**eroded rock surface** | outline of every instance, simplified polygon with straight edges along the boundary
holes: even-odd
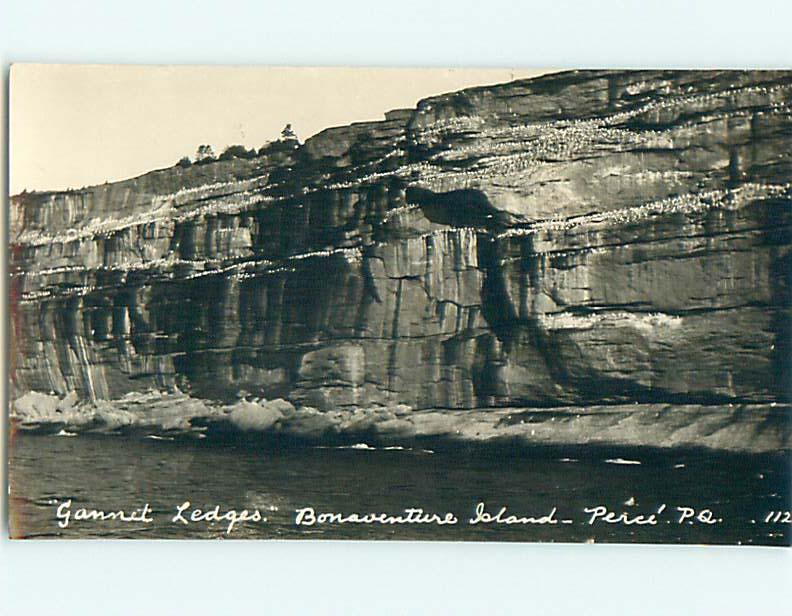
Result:
[[[479,410],[438,416],[472,419],[493,408],[676,404],[688,409],[756,405],[775,427],[790,395],[790,286],[792,203],[792,72],[583,71],[466,90],[420,101],[416,109],[389,112],[384,120],[325,130],[297,148],[277,145],[258,158],[160,170],[135,179],[69,192],[20,194],[11,200],[12,394],[38,390],[90,400],[117,399],[136,391],[181,389],[194,397],[230,401],[241,391],[323,413],[406,405],[415,410]],[[715,445],[737,448],[741,430],[731,429]],[[657,426],[643,433],[647,445],[663,431]],[[699,428],[707,421],[679,411]],[[789,447],[788,428],[778,442]]]

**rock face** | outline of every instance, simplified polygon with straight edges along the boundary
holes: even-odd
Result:
[[[297,148],[277,144],[260,157],[160,170],[131,180],[69,192],[22,194],[11,199],[12,391],[76,392],[82,399],[112,399],[137,391],[178,388],[198,397],[227,401],[242,391],[324,411],[407,405],[417,410],[648,404],[713,405],[768,405],[790,399],[792,223],[792,72],[565,72],[429,98],[412,110],[389,112],[384,120],[325,130]]]

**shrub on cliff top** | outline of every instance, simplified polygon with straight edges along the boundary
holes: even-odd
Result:
[[[257,153],[255,149],[248,150],[242,145],[231,145],[226,148],[219,157],[219,160],[229,160],[233,158],[237,158],[250,159],[256,157]]]

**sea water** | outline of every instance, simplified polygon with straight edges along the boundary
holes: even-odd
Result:
[[[65,430],[53,435],[16,434],[10,441],[10,534],[20,538],[151,538],[366,539],[577,542],[637,542],[789,545],[790,473],[788,457],[723,455],[710,452],[668,452],[579,448],[564,450],[517,448],[399,446],[379,447],[365,442],[333,447],[277,441],[245,442],[158,438],[145,435],[72,434]],[[416,522],[419,516],[453,516],[455,523]],[[79,511],[104,513],[77,520]],[[108,515],[121,511],[127,520]],[[229,531],[230,512],[237,516]],[[145,523],[138,516],[145,506]]]

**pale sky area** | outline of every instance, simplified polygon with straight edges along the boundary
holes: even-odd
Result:
[[[64,65],[17,64],[12,67],[10,86],[10,194],[28,190],[61,190],[115,181],[172,165],[184,155],[193,158],[198,145],[211,144],[218,155],[230,143],[256,148],[277,138],[285,124],[290,122],[301,141],[328,127],[382,118],[387,110],[414,106],[421,98],[474,86],[498,83],[544,74],[547,70],[487,69],[426,69],[239,67]]]

